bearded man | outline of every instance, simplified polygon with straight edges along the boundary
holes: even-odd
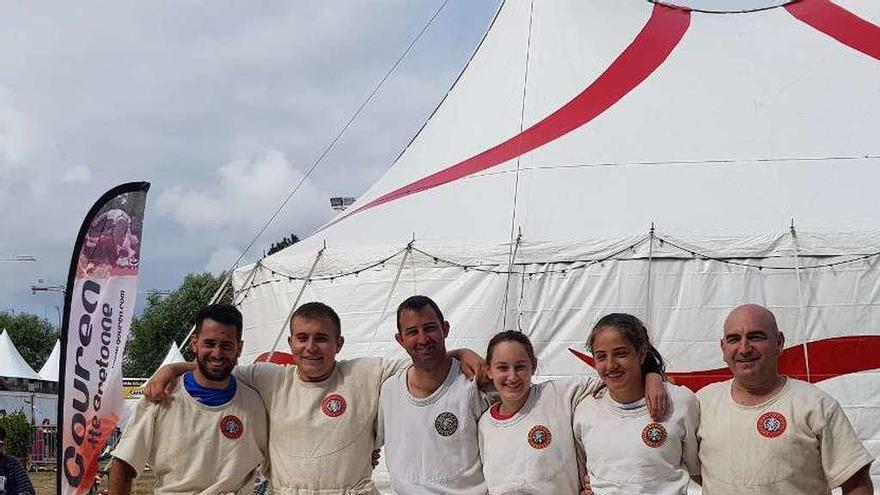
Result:
[[[182,385],[173,390],[169,400],[159,404],[142,399],[136,407],[119,443],[112,453],[114,458],[109,491],[114,495],[131,493],[132,481],[148,463],[156,476],[155,493],[252,493],[257,467],[265,457],[267,441],[267,421],[265,407],[258,393],[245,385],[237,382],[231,374],[242,351],[242,314],[233,306],[222,303],[204,307],[195,317],[195,330],[190,343],[197,362],[195,369],[185,374]]]

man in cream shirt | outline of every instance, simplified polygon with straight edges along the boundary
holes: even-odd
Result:
[[[807,495],[826,494],[840,486],[844,495],[870,495],[874,492],[868,469],[873,459],[859,440],[844,412],[835,399],[808,383],[779,375],[778,362],[785,340],[772,313],[762,306],[747,304],[734,309],[725,321],[721,347],[725,361],[735,377],[731,380],[707,386],[698,392],[701,410],[701,423],[698,431],[704,495],[752,494],[769,495]]]
[[[133,480],[148,463],[156,476],[155,493],[249,494],[253,492],[256,469],[263,459],[267,440],[267,426],[265,409],[257,392],[238,382],[230,375],[242,349],[242,315],[231,305],[218,304],[205,307],[196,316],[196,328],[191,340],[191,346],[196,355],[197,366],[184,376],[183,384],[173,391],[171,400],[159,405],[142,399],[137,405],[119,443],[114,450],[109,493],[116,495],[131,494]]]

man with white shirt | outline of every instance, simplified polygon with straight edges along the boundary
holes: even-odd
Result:
[[[450,326],[433,300],[424,296],[412,296],[401,303],[397,311],[398,332],[394,337],[412,358],[412,366],[384,382],[381,390],[377,442],[385,445],[385,457],[394,490],[398,494],[483,495],[487,493],[478,446],[478,422],[481,415],[488,407],[488,402],[474,381],[461,374],[459,361],[447,355],[445,342]]]
[[[785,340],[772,313],[761,305],[747,304],[734,309],[725,321],[721,347],[725,361],[735,377],[731,380],[707,386],[698,392],[701,411],[699,433],[703,494],[805,495],[826,494],[841,486],[843,495],[870,495],[874,492],[868,469],[873,460],[858,438],[843,410],[835,399],[811,384],[778,374],[778,362]]]

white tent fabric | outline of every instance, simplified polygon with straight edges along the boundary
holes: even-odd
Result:
[[[57,382],[59,377],[60,351],[60,340],[57,340],[50,355],[38,373],[43,380]]]
[[[615,0],[506,0],[457,83],[397,161],[354,205],[304,241],[234,272],[233,283],[245,320],[243,363],[272,348],[295,301],[321,300],[340,312],[346,341],[341,357],[403,354],[394,340],[396,304],[417,292],[437,299],[452,326],[448,346],[484,350],[489,337],[501,329],[521,329],[534,341],[544,377],[592,372],[567,349],[582,349],[587,330],[604,313],[623,310],[644,318],[671,371],[685,373],[724,368],[718,345],[723,318],[733,307],[746,302],[763,303],[775,312],[790,345],[788,372],[810,380],[839,399],[872,454],[880,456],[880,231],[876,184],[880,183],[880,144],[872,116],[880,115],[880,2],[865,0],[750,0],[743,2]],[[877,484],[880,464],[871,469]]]
[[[168,351],[165,357],[160,365],[157,370],[161,368],[166,365],[186,361],[180,351],[177,342],[172,342],[171,346]]]
[[[158,371],[158,370],[167,365],[186,361],[186,360],[181,353],[178,345],[176,342],[172,342],[170,347],[163,360],[150,377],[151,380]],[[124,419],[127,419],[131,412],[127,410],[124,414]],[[128,404],[133,404],[137,400],[133,400]]]
[[[0,377],[17,378],[40,380],[41,378],[28,364],[21,355],[15,346],[5,329],[0,334]]]

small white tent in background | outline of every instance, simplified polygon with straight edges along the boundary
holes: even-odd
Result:
[[[0,377],[13,378],[22,378],[36,380],[42,379],[28,364],[17,350],[11,339],[5,329],[0,332]]]
[[[130,387],[125,382],[143,382],[126,397],[124,407],[120,420],[117,426],[124,430],[129,420],[134,407],[139,400],[143,397],[143,385],[147,382],[140,378],[129,378],[124,381],[124,388]],[[164,366],[172,363],[185,362],[186,360],[181,353],[177,342],[172,343],[162,362],[151,375],[150,379],[155,376],[156,372]]]
[[[173,342],[169,350],[159,368],[169,364],[181,362],[185,362],[186,360],[183,356],[179,349],[179,345],[175,342]]]
[[[54,382],[58,381],[59,374],[60,352],[60,340],[57,340],[50,355],[38,373],[39,376],[44,380]]]
[[[151,377],[155,376],[155,373],[164,366],[174,363],[185,362],[186,360],[181,353],[178,344],[173,341],[165,357],[161,363],[156,369]]]

